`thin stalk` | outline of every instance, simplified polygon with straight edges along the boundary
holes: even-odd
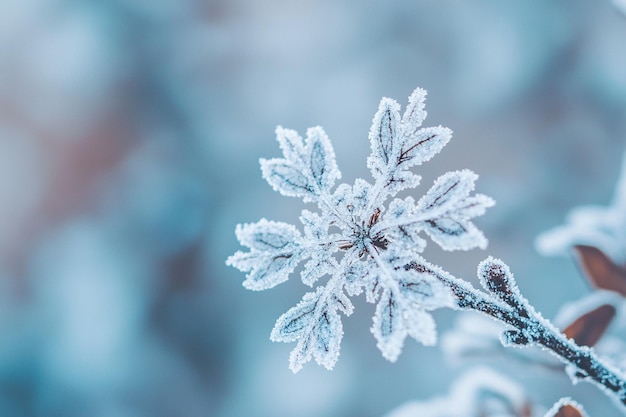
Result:
[[[586,380],[592,382],[616,398],[622,406],[626,408],[626,380],[620,372],[603,362],[593,351],[590,347],[577,345],[573,340],[569,339],[532,308],[526,299],[522,297],[516,286],[512,292],[498,294],[498,298],[475,288],[468,283],[450,275],[439,273],[422,265],[412,265],[411,267],[435,276],[450,288],[456,301],[458,308],[465,310],[473,310],[487,315],[512,327],[514,331],[509,331],[511,336],[507,343],[522,346],[538,345],[545,348],[557,357],[568,366],[570,377],[574,380]]]

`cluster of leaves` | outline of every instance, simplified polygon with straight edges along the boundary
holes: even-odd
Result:
[[[306,202],[318,204],[319,212],[303,210],[300,218],[304,232],[289,224],[262,219],[256,223],[237,225],[236,237],[249,251],[240,251],[228,258],[227,263],[247,273],[244,287],[253,290],[265,290],[284,282],[300,263],[305,262],[301,272],[302,282],[312,287],[323,277],[328,276],[327,281],[304,295],[301,301],[278,319],[271,333],[272,341],[297,342],[290,358],[290,367],[295,372],[312,358],[329,369],[337,362],[343,333],[340,313],[350,315],[354,309],[349,297],[365,293],[367,301],[377,304],[371,330],[384,357],[394,362],[400,353],[407,335],[429,346],[436,341],[435,323],[429,311],[437,308],[453,306],[453,293],[440,279],[448,274],[420,256],[427,243],[421,234],[425,234],[445,250],[463,250],[486,247],[487,241],[471,220],[494,203],[488,196],[472,193],[477,175],[468,170],[449,172],[439,178],[425,195],[416,202],[412,197],[394,198],[398,192],[418,186],[421,178],[409,169],[428,161],[446,145],[451,137],[451,131],[444,127],[421,127],[426,115],[424,108],[426,92],[418,88],[411,94],[405,113],[400,115],[400,105],[392,99],[382,98],[369,133],[371,149],[367,162],[374,183],[359,178],[352,184],[334,185],[341,176],[330,141],[321,127],[309,128],[304,140],[295,131],[278,127],[276,133],[284,157],[260,160],[263,176],[274,189],[284,195],[302,198]]]

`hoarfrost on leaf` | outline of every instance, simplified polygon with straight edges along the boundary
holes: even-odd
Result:
[[[304,139],[294,130],[278,127],[276,133],[283,158],[260,159],[262,175],[274,189],[284,195],[303,198],[304,202],[316,203],[318,212],[303,210],[300,218],[303,228],[301,233],[295,226],[263,219],[257,223],[237,226],[236,234],[241,244],[249,248],[248,252],[239,251],[228,259],[226,263],[248,273],[243,286],[256,290],[268,289],[285,281],[301,262],[300,277],[304,284],[317,287],[278,319],[271,334],[271,341],[297,342],[290,356],[290,367],[295,372],[311,359],[330,369],[337,361],[343,332],[340,313],[350,316],[354,307],[348,297],[364,293],[368,302],[377,304],[372,331],[385,358],[394,361],[401,352],[405,337],[409,336],[426,345],[433,345],[436,340],[435,322],[429,311],[454,305],[451,290],[441,280],[447,273],[420,257],[426,245],[425,234],[446,250],[485,248],[487,241],[471,220],[494,203],[489,197],[473,193],[476,174],[466,170],[448,173],[441,177],[418,203],[411,197],[393,198],[399,191],[417,186],[421,178],[409,169],[433,158],[450,140],[452,132],[444,127],[423,127],[426,91],[418,88],[409,96],[409,104],[401,117],[400,106],[394,99],[382,98],[369,132],[371,153],[366,162],[374,182],[359,178],[352,184],[334,184],[341,176],[330,141],[321,127],[309,128]]]
[[[260,159],[263,176],[274,189],[287,196],[302,197],[305,202],[314,201],[330,189],[341,176],[336,164],[334,151],[326,134],[321,127],[308,128],[306,140],[304,142],[295,131],[278,127],[276,131],[278,141],[283,152],[284,158]]]
[[[402,307],[392,291],[386,290],[383,294],[377,306],[374,318],[374,323],[372,327],[372,332],[378,341],[377,345],[385,358],[393,362],[397,359],[401,351],[404,340],[406,336],[406,330],[403,325],[402,320]]]
[[[226,263],[248,273],[243,284],[246,288],[253,290],[262,290],[271,288],[287,280],[289,275],[296,267],[302,258],[301,234],[294,226],[284,223],[262,219],[257,223],[238,225],[236,229],[236,235],[241,244],[248,247],[252,250],[247,253],[239,251],[229,258]]]
[[[486,196],[480,194],[469,196],[474,188],[474,183],[478,176],[470,170],[448,172],[436,180],[434,185],[417,204],[417,209],[429,217],[423,221],[424,230],[431,238],[445,250],[468,250],[478,247],[482,249],[486,248],[487,241],[482,232],[470,222],[471,218],[484,214],[486,208],[494,204],[493,200]]]

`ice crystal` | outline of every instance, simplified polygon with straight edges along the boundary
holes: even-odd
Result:
[[[420,127],[426,116],[424,108],[426,91],[418,88],[411,94],[405,113],[400,116],[400,105],[392,99],[382,98],[369,133],[371,153],[367,160],[374,182],[358,179],[352,184],[334,185],[341,176],[330,141],[321,127],[309,128],[304,139],[292,130],[278,127],[275,133],[284,157],[260,160],[263,176],[274,189],[284,195],[298,197],[317,204],[319,212],[304,210],[301,215],[302,232],[292,225],[263,219],[256,223],[237,226],[236,232],[239,242],[250,249],[247,253],[240,251],[228,258],[227,263],[247,273],[243,286],[253,290],[267,289],[284,282],[300,263],[306,261],[301,271],[302,282],[311,287],[324,277],[329,278],[314,291],[306,293],[302,300],[278,319],[271,333],[271,341],[297,342],[290,358],[290,367],[295,373],[311,358],[330,370],[337,361],[343,332],[340,314],[350,315],[354,309],[349,297],[365,293],[367,301],[377,304],[371,330],[384,357],[395,362],[407,335],[428,346],[436,342],[435,323],[429,311],[452,304],[452,294],[439,278],[445,272],[424,260],[420,255],[426,245],[422,231],[445,250],[466,250],[486,247],[487,240],[471,221],[494,203],[488,196],[472,194],[477,175],[468,170],[450,172],[437,179],[434,185],[417,203],[412,197],[394,198],[399,191],[418,186],[421,177],[408,170],[429,160],[443,148],[451,138],[451,131],[444,127]]]

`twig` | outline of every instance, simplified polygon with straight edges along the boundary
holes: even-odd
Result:
[[[411,264],[406,267],[435,276],[450,288],[454,296],[457,307],[464,310],[473,310],[487,315],[508,325],[513,328],[504,332],[501,339],[504,345],[527,346],[542,346],[560,359],[564,363],[573,382],[584,380],[590,381],[615,397],[626,408],[626,380],[622,374],[605,363],[594,353],[592,348],[578,345],[564,335],[536,311],[520,293],[507,266],[500,261],[490,258],[479,266],[479,276],[482,270],[481,284],[490,292],[485,292],[475,288],[470,284],[449,274],[445,274],[420,264]]]

